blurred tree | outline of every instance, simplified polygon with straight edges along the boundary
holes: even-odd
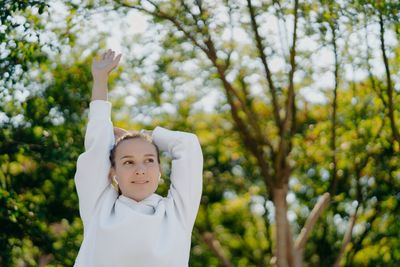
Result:
[[[0,33],[0,41],[3,45],[2,50],[3,55],[0,59],[0,72],[3,84],[9,80],[17,80],[22,73],[21,71],[26,72],[32,63],[40,61],[43,57],[43,53],[40,53],[41,44],[38,39],[40,30],[43,29],[43,24],[37,20],[37,16],[35,14],[41,14],[47,9],[48,5],[45,1],[6,1],[2,0],[0,7],[0,19],[2,27],[2,31]],[[37,11],[25,19],[22,14],[27,10],[33,8]]]
[[[337,230],[331,235],[322,235],[329,244],[333,243],[334,235],[340,236],[344,235],[342,243],[336,244],[330,257],[321,256],[315,259],[315,252],[324,247],[312,246],[313,252],[307,251],[306,261],[317,266],[341,263],[352,234],[362,223],[356,224],[357,214],[363,202],[367,202],[377,196],[362,199],[360,182],[351,187],[356,193],[341,195],[343,191],[348,189],[347,183],[362,180],[365,170],[372,159],[378,159],[375,155],[365,154],[359,163],[342,165],[342,158],[355,157],[342,151],[342,139],[346,132],[340,128],[351,118],[350,113],[339,113],[340,105],[355,104],[347,99],[340,100],[340,94],[349,90],[354,83],[347,77],[349,73],[368,70],[368,65],[363,60],[366,46],[357,46],[361,41],[354,41],[354,35],[359,35],[365,25],[359,18],[369,18],[368,13],[358,9],[363,3],[383,16],[374,25],[382,25],[382,21],[391,22],[392,28],[380,27],[380,39],[373,35],[373,40],[380,40],[387,81],[387,105],[382,107],[390,121],[393,137],[382,140],[377,138],[379,131],[368,136],[367,143],[381,141],[390,144],[397,139],[396,135],[394,95],[390,79],[394,74],[387,67],[388,53],[395,50],[384,45],[385,29],[396,34],[398,21],[388,19],[399,13],[398,4],[390,1],[381,1],[376,5],[371,2],[350,2],[336,3],[332,1],[277,1],[255,2],[249,0],[244,2],[236,1],[112,1],[91,1],[90,8],[99,8],[108,4],[124,12],[128,9],[138,10],[147,16],[153,25],[148,30],[159,45],[160,52],[151,65],[146,57],[137,60],[140,66],[157,66],[146,73],[153,79],[143,79],[149,88],[155,89],[150,96],[158,103],[169,100],[168,96],[184,90],[182,83],[186,81],[185,87],[192,87],[195,80],[202,79],[203,87],[196,93],[205,95],[211,88],[220,87],[224,93],[234,127],[234,131],[238,134],[254,164],[258,167],[260,180],[265,182],[264,198],[273,201],[275,207],[274,230],[274,257],[270,262],[279,266],[300,266],[303,261],[303,250],[318,217],[329,202],[332,194],[335,206],[340,195],[346,211],[341,227],[348,221],[348,235]],[[314,152],[321,154],[324,161],[319,163],[324,174],[318,191],[311,191],[307,205],[313,204],[299,222],[291,220],[293,228],[289,226],[287,201],[291,177],[304,177],[315,163],[307,161],[300,165],[299,152],[294,143],[299,146],[304,143],[309,127],[324,128],[324,140]],[[333,78],[332,96],[325,94],[324,99],[330,100],[329,105],[317,106],[304,96],[305,90],[317,87],[321,76],[331,74]],[[321,67],[315,64],[318,60],[313,55],[333,57],[333,63]],[[339,216],[341,207],[334,206],[326,221]],[[227,266],[231,264],[221,253],[213,249],[221,264]],[[390,162],[394,159],[398,144],[394,143],[394,150],[383,166],[390,166]],[[374,120],[370,113],[358,115],[359,120]],[[379,8],[390,11],[390,16],[384,17]],[[310,116],[314,112],[320,112],[316,121]],[[348,207],[354,200],[357,204],[354,210]],[[299,233],[295,241],[292,235],[292,229]],[[377,82],[383,80],[377,75],[373,80]],[[142,43],[151,44],[146,38]],[[398,176],[393,183],[398,184]],[[272,23],[278,27],[269,27]],[[355,146],[353,153],[358,153]]]
[[[72,66],[62,62],[59,53],[67,41],[73,40],[73,33],[64,34],[69,29],[53,27],[49,30],[49,4],[45,1],[2,1],[1,7],[2,31],[0,37],[2,41],[1,73],[0,96],[0,197],[1,203],[0,266],[42,266],[52,260],[57,266],[72,266],[82,238],[82,227],[78,219],[78,210],[73,178],[76,158],[82,150],[84,121],[82,116],[89,102],[90,70],[88,61],[83,62],[76,59]],[[55,34],[61,39],[58,43],[47,42],[49,34]],[[70,28],[72,22],[67,19]]]
[[[47,235],[42,235],[45,230],[40,220],[37,220],[37,213],[38,209],[35,207],[39,199],[27,198],[19,195],[14,189],[13,182],[14,176],[33,168],[32,162],[28,159],[22,156],[20,151],[25,148],[17,146],[17,142],[11,141],[16,137],[11,120],[7,123],[7,119],[15,117],[20,113],[20,109],[15,109],[12,102],[15,98],[15,90],[13,86],[21,78],[23,71],[27,70],[31,64],[40,60],[40,53],[33,55],[35,50],[38,50],[39,45],[37,41],[30,41],[21,36],[30,34],[34,36],[34,31],[41,27],[41,25],[25,21],[17,15],[22,13],[27,9],[33,7],[38,9],[41,14],[48,7],[44,1],[2,1],[0,7],[2,31],[0,33],[0,42],[2,45],[2,55],[0,61],[0,73],[1,77],[0,92],[0,109],[1,119],[0,146],[1,170],[0,174],[1,180],[0,196],[2,207],[0,216],[2,228],[0,240],[0,262],[2,266],[10,266],[13,264],[12,253],[12,249],[23,242],[24,237],[28,236],[32,236],[33,242],[40,244],[46,251],[51,243]],[[24,257],[31,261],[31,254],[27,253]],[[25,164],[19,164],[18,161]]]
[[[204,152],[204,194],[193,234],[190,266],[301,266],[302,262],[308,266],[396,266],[400,264],[399,236],[400,230],[400,172],[398,161],[399,144],[396,135],[398,112],[399,50],[399,4],[395,1],[308,1],[141,1],[63,1],[67,8],[66,25],[52,29],[56,41],[46,43],[41,35],[51,23],[47,5],[39,8],[44,2],[12,1],[0,6],[10,14],[1,18],[3,26],[15,19],[29,28],[26,35],[12,26],[0,33],[10,53],[1,57],[0,124],[0,194],[1,208],[0,262],[1,266],[72,266],[82,238],[82,229],[73,181],[76,160],[82,149],[91,81],[89,68],[91,57],[82,57],[105,47],[104,37],[99,33],[90,45],[78,44],[79,35],[90,30],[77,27],[93,12],[119,12],[119,18],[132,10],[143,12],[149,24],[145,33],[133,36],[124,31],[123,54],[129,57],[111,94],[113,102],[113,120],[117,126],[127,128],[153,128],[157,125],[194,132],[199,136]],[[167,193],[169,181],[164,179],[157,193]],[[163,156],[164,178],[169,174],[168,158]],[[327,203],[331,203],[320,223],[315,222]],[[322,96],[320,101],[311,98],[309,93]],[[36,32],[38,39],[24,40]],[[211,112],[203,111],[212,105]]]
[[[171,24],[165,24],[170,35],[166,35],[164,44],[169,43],[166,47],[166,52],[173,43],[178,51],[184,51],[185,45],[189,44],[204,53],[202,58],[206,57],[211,68],[210,74],[219,79],[225,94],[236,129],[248,151],[255,158],[266,186],[266,197],[273,201],[275,208],[275,234],[275,250],[277,265],[282,266],[299,266],[302,261],[302,250],[305,242],[317,218],[329,200],[329,194],[324,195],[312,216],[308,222],[295,247],[287,217],[287,207],[286,198],[288,190],[289,179],[293,166],[289,157],[292,149],[292,140],[296,132],[296,119],[295,83],[294,76],[297,66],[296,56],[297,52],[298,30],[299,17],[306,7],[295,0],[293,7],[289,4],[282,6],[278,3],[257,4],[257,8],[250,0],[244,5],[237,3],[227,3],[227,8],[217,3],[207,3],[203,2],[189,3],[182,1],[157,2],[149,1],[140,1],[131,3],[116,1],[116,6],[132,8],[139,10],[152,16],[155,23],[166,21]],[[264,42],[260,30],[262,10],[284,20],[283,13],[292,12],[292,21],[291,42],[287,47],[282,47],[283,53],[281,58],[289,67],[276,75],[272,74],[269,60],[271,55],[266,54],[267,43]],[[266,110],[263,106],[266,100],[255,98],[248,78],[252,73],[256,73],[259,79],[265,79],[261,86],[262,90],[269,93],[267,102],[271,103],[272,107]],[[233,29],[241,27],[252,34],[248,36],[255,43],[254,48],[247,45],[240,45],[238,41],[234,39]],[[249,20],[241,21],[237,20],[244,12]],[[225,35],[227,29],[231,29],[230,38],[218,38]],[[174,26],[174,31],[169,25]],[[220,19],[222,15],[225,19]],[[260,59],[262,64],[258,64]]]

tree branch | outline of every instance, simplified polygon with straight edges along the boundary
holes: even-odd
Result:
[[[333,266],[334,267],[339,267],[339,265],[345,253],[346,248],[349,243],[350,243],[352,235],[352,233],[357,217],[357,213],[362,201],[361,193],[361,189],[360,185],[359,180],[361,176],[361,170],[364,168],[368,161],[367,157],[361,164],[361,166],[356,165],[357,179],[357,205],[355,210],[353,214],[350,219],[345,235],[344,235],[341,248]]]
[[[263,145],[267,145],[271,152],[272,158],[276,157],[275,156],[275,152],[272,143],[268,142],[270,141],[262,135],[262,131],[258,122],[258,121],[262,121],[259,118],[258,114],[252,109],[253,100],[250,96],[249,92],[248,87],[244,79],[244,76],[241,75],[240,70],[238,75],[239,83],[241,86],[244,97],[243,103],[244,107],[243,107],[246,114],[254,129],[258,139],[260,140],[260,144]]]
[[[220,261],[222,265],[222,266],[227,267],[234,267],[234,266],[226,256],[225,253],[224,253],[220,243],[215,237],[213,233],[209,232],[205,232],[201,234],[202,241],[203,240],[211,250],[217,257]]]
[[[330,188],[330,193],[332,196],[336,194],[337,184],[338,180],[337,173],[337,163],[336,132],[336,126],[337,122],[336,118],[337,112],[337,100],[339,81],[339,63],[337,46],[336,31],[337,23],[333,18],[333,21],[329,21],[329,25],[332,33],[332,43],[334,55],[334,87],[332,107],[332,111],[331,142],[332,161],[333,165],[331,176],[332,178]],[[333,12],[331,8],[329,8],[331,13]]]
[[[326,193],[322,195],[308,217],[306,222],[295,242],[295,249],[297,250],[304,249],[305,245],[310,233],[322,212],[329,204],[330,198],[330,194],[326,192]]]
[[[259,56],[263,64],[266,78],[269,85],[270,92],[272,97],[273,111],[275,122],[281,132],[281,119],[279,113],[280,108],[279,105],[276,93],[276,88],[273,81],[271,72],[267,61],[267,57],[264,51],[265,49],[264,45],[263,45],[261,37],[258,31],[259,27],[256,21],[256,17],[254,9],[251,0],[247,0],[248,9],[250,14],[251,24],[254,34],[257,48],[259,53]]]
[[[292,45],[290,51],[290,64],[291,68],[289,74],[289,79],[288,94],[286,108],[286,112],[285,117],[283,123],[283,127],[282,131],[285,136],[290,127],[292,134],[295,126],[295,115],[296,111],[295,106],[294,78],[294,74],[296,70],[296,44],[297,40],[298,20],[298,0],[295,0],[294,13],[294,24],[293,28]]]
[[[289,73],[289,80],[288,93],[285,110],[286,112],[285,117],[282,123],[280,137],[279,146],[276,159],[274,163],[277,179],[279,179],[279,183],[286,184],[288,180],[290,173],[290,166],[288,166],[286,159],[291,149],[291,139],[295,129],[296,109],[295,103],[294,80],[294,75],[296,68],[296,63],[295,59],[296,55],[296,49],[298,18],[298,0],[295,0],[294,11],[294,21],[293,36],[292,45],[290,51],[290,61],[291,69]]]
[[[248,128],[248,126],[239,115],[239,111],[237,105],[232,97],[232,86],[226,79],[224,70],[221,66],[217,64],[217,70],[226,92],[228,102],[231,108],[231,114],[238,128],[238,131],[242,139],[246,145],[252,153],[256,158],[259,165],[261,169],[261,173],[265,179],[265,183],[266,183],[269,194],[272,198],[273,192],[273,179],[270,173],[269,167],[267,162],[264,157],[264,154],[262,150],[260,150],[260,146],[251,133]]]
[[[182,26],[176,18],[168,15],[161,11],[156,4],[151,1],[147,0],[150,3],[156,8],[157,12],[150,11],[140,6],[135,5],[131,5],[117,1],[118,4],[123,7],[126,7],[138,10],[150,15],[163,19],[167,20],[174,24],[177,29],[185,34],[185,36],[189,39],[199,48],[204,52],[207,53],[207,49],[201,44],[200,44],[192,34]]]
[[[381,51],[385,68],[387,84],[388,106],[388,114],[394,140],[396,140],[400,145],[400,135],[398,129],[397,129],[395,120],[394,115],[394,107],[393,92],[393,88],[390,70],[388,59],[386,53],[385,41],[384,36],[385,32],[384,25],[384,21],[383,16],[381,11],[379,11],[379,15],[380,35]]]
[[[285,26],[287,22],[286,21],[284,12],[281,4],[279,0],[272,0],[272,2],[274,6],[276,11],[276,15],[278,19],[278,33],[281,44],[282,56],[286,60],[288,60],[288,57],[287,52],[285,48],[288,47],[288,34]],[[284,22],[282,27],[280,21]]]
[[[364,240],[371,231],[375,220],[380,218],[381,214],[380,215],[381,209],[379,205],[377,205],[374,209],[376,212],[366,220],[365,224],[366,226],[364,231],[354,243],[353,241],[354,247],[353,245],[353,249],[351,252],[350,261],[351,263],[352,259],[357,252],[362,248],[362,245],[361,245]]]
[[[366,64],[368,72],[368,76],[371,84],[372,89],[373,89],[381,100],[384,106],[388,105],[387,104],[384,98],[380,87],[379,90],[375,82],[372,71],[370,61],[369,63],[370,57],[370,51],[371,49],[368,40],[368,29],[367,18],[368,17],[364,16],[364,25],[365,33],[364,37],[366,45],[366,56],[365,61],[366,59]]]
[[[268,144],[269,142],[263,136],[256,121],[254,119],[254,115],[247,108],[243,100],[235,89],[226,79],[224,66],[219,63],[216,51],[210,35],[208,35],[204,41],[204,46],[199,43],[191,33],[184,29],[180,22],[174,17],[168,15],[159,10],[156,4],[148,0],[146,0],[156,8],[157,12],[150,11],[138,6],[131,6],[123,3],[119,3],[123,6],[133,8],[159,18],[172,22],[178,30],[182,31],[193,43],[196,46],[204,52],[216,68],[226,92],[228,101],[231,107],[231,113],[234,120],[245,143],[253,154],[254,154],[260,164],[261,171],[266,180],[269,191],[272,187],[272,178],[267,164],[265,161],[263,150],[259,148],[259,144]],[[253,128],[258,140],[254,139],[253,132],[248,129],[248,126],[239,115],[239,108],[237,103],[231,96],[235,96]],[[200,4],[197,2],[202,13],[203,11]]]
[[[339,267],[339,265],[344,255],[346,247],[350,243],[352,234],[352,231],[354,227],[357,216],[357,213],[359,206],[358,204],[357,207],[354,213],[351,217],[348,227],[345,234],[343,238],[342,245],[338,256],[334,263],[333,267]]]

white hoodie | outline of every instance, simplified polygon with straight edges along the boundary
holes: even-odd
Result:
[[[80,155],[77,161],[77,168],[75,176],[75,182],[79,198],[80,213],[84,227],[84,239],[74,266],[79,267],[179,267],[188,266],[191,242],[191,234],[200,203],[202,188],[202,178],[203,158],[201,148],[196,135],[178,131],[173,131],[160,127],[154,129],[152,135],[154,141],[161,151],[167,152],[172,156],[171,183],[167,198],[154,194],[139,202],[124,196],[119,196],[110,183],[108,177],[110,168],[109,153],[114,144],[113,125],[111,121],[111,103],[107,101],[95,100],[90,103],[89,118],[85,138],[85,152]]]

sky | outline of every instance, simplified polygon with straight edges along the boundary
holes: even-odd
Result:
[[[106,34],[106,39],[107,47],[115,50],[117,54],[122,52],[125,48],[121,45],[123,36],[127,34],[132,35],[139,33],[145,33],[149,25],[143,15],[137,11],[132,9],[128,12],[126,16],[122,16],[114,12],[102,13],[96,13],[86,17],[78,23],[79,27],[85,29],[79,41],[83,44],[92,36],[101,32]],[[332,70],[333,62],[333,54],[329,48],[321,48],[318,52],[311,55],[313,64],[316,69],[329,69],[325,73],[321,73],[318,77],[313,77],[315,81],[312,85],[301,89],[301,93],[309,102],[322,103],[326,100],[322,92],[324,90],[333,88],[334,83]],[[379,49],[373,49],[379,47],[375,34],[379,30],[373,25],[370,27],[369,42],[375,57],[371,63],[375,73],[383,76],[384,72],[383,66],[380,57]],[[68,12],[60,0],[52,0],[50,3],[50,12],[55,23],[59,28],[66,24],[64,19]],[[261,31],[270,36],[278,36],[278,29],[286,26],[271,16],[267,20],[268,22],[262,27]],[[353,70],[350,65],[343,65],[344,72],[344,76],[349,80],[361,81],[367,77],[366,71],[362,70]],[[300,40],[297,48],[312,51],[317,49],[320,45],[314,40],[310,38]],[[204,98],[202,102],[205,109],[211,111],[216,101],[214,100],[222,95],[215,92],[210,92],[210,94]],[[233,37],[238,41],[244,43],[249,43],[250,41],[246,32],[239,28],[233,29]],[[276,58],[270,60],[270,67],[273,72],[278,71],[285,67],[285,63],[282,59]],[[357,34],[356,34],[346,41],[356,44],[355,49],[362,45]],[[387,45],[397,45],[396,37],[387,32]],[[295,80],[298,82],[305,78],[300,72],[296,72]],[[120,61],[122,65],[129,59],[129,55],[124,54]],[[228,39],[231,37],[231,31],[226,30],[222,37]],[[338,45],[343,47],[347,45],[352,49],[352,45],[346,44],[344,40],[339,40]],[[87,49],[82,56],[88,56],[91,51]],[[288,19],[286,27],[290,29],[291,23]],[[141,49],[136,49],[134,53],[141,53]],[[254,90],[262,91],[254,85]],[[67,61],[68,53],[64,53]],[[80,3],[76,0],[71,2]],[[133,90],[140,90],[139,87]],[[221,20],[227,19],[222,17]],[[129,98],[127,98],[128,103],[129,105]],[[396,84],[398,90],[400,90]]]

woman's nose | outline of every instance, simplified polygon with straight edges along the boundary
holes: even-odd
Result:
[[[145,174],[145,170],[144,166],[140,165],[139,167],[138,165],[135,171],[135,173],[136,175]]]

